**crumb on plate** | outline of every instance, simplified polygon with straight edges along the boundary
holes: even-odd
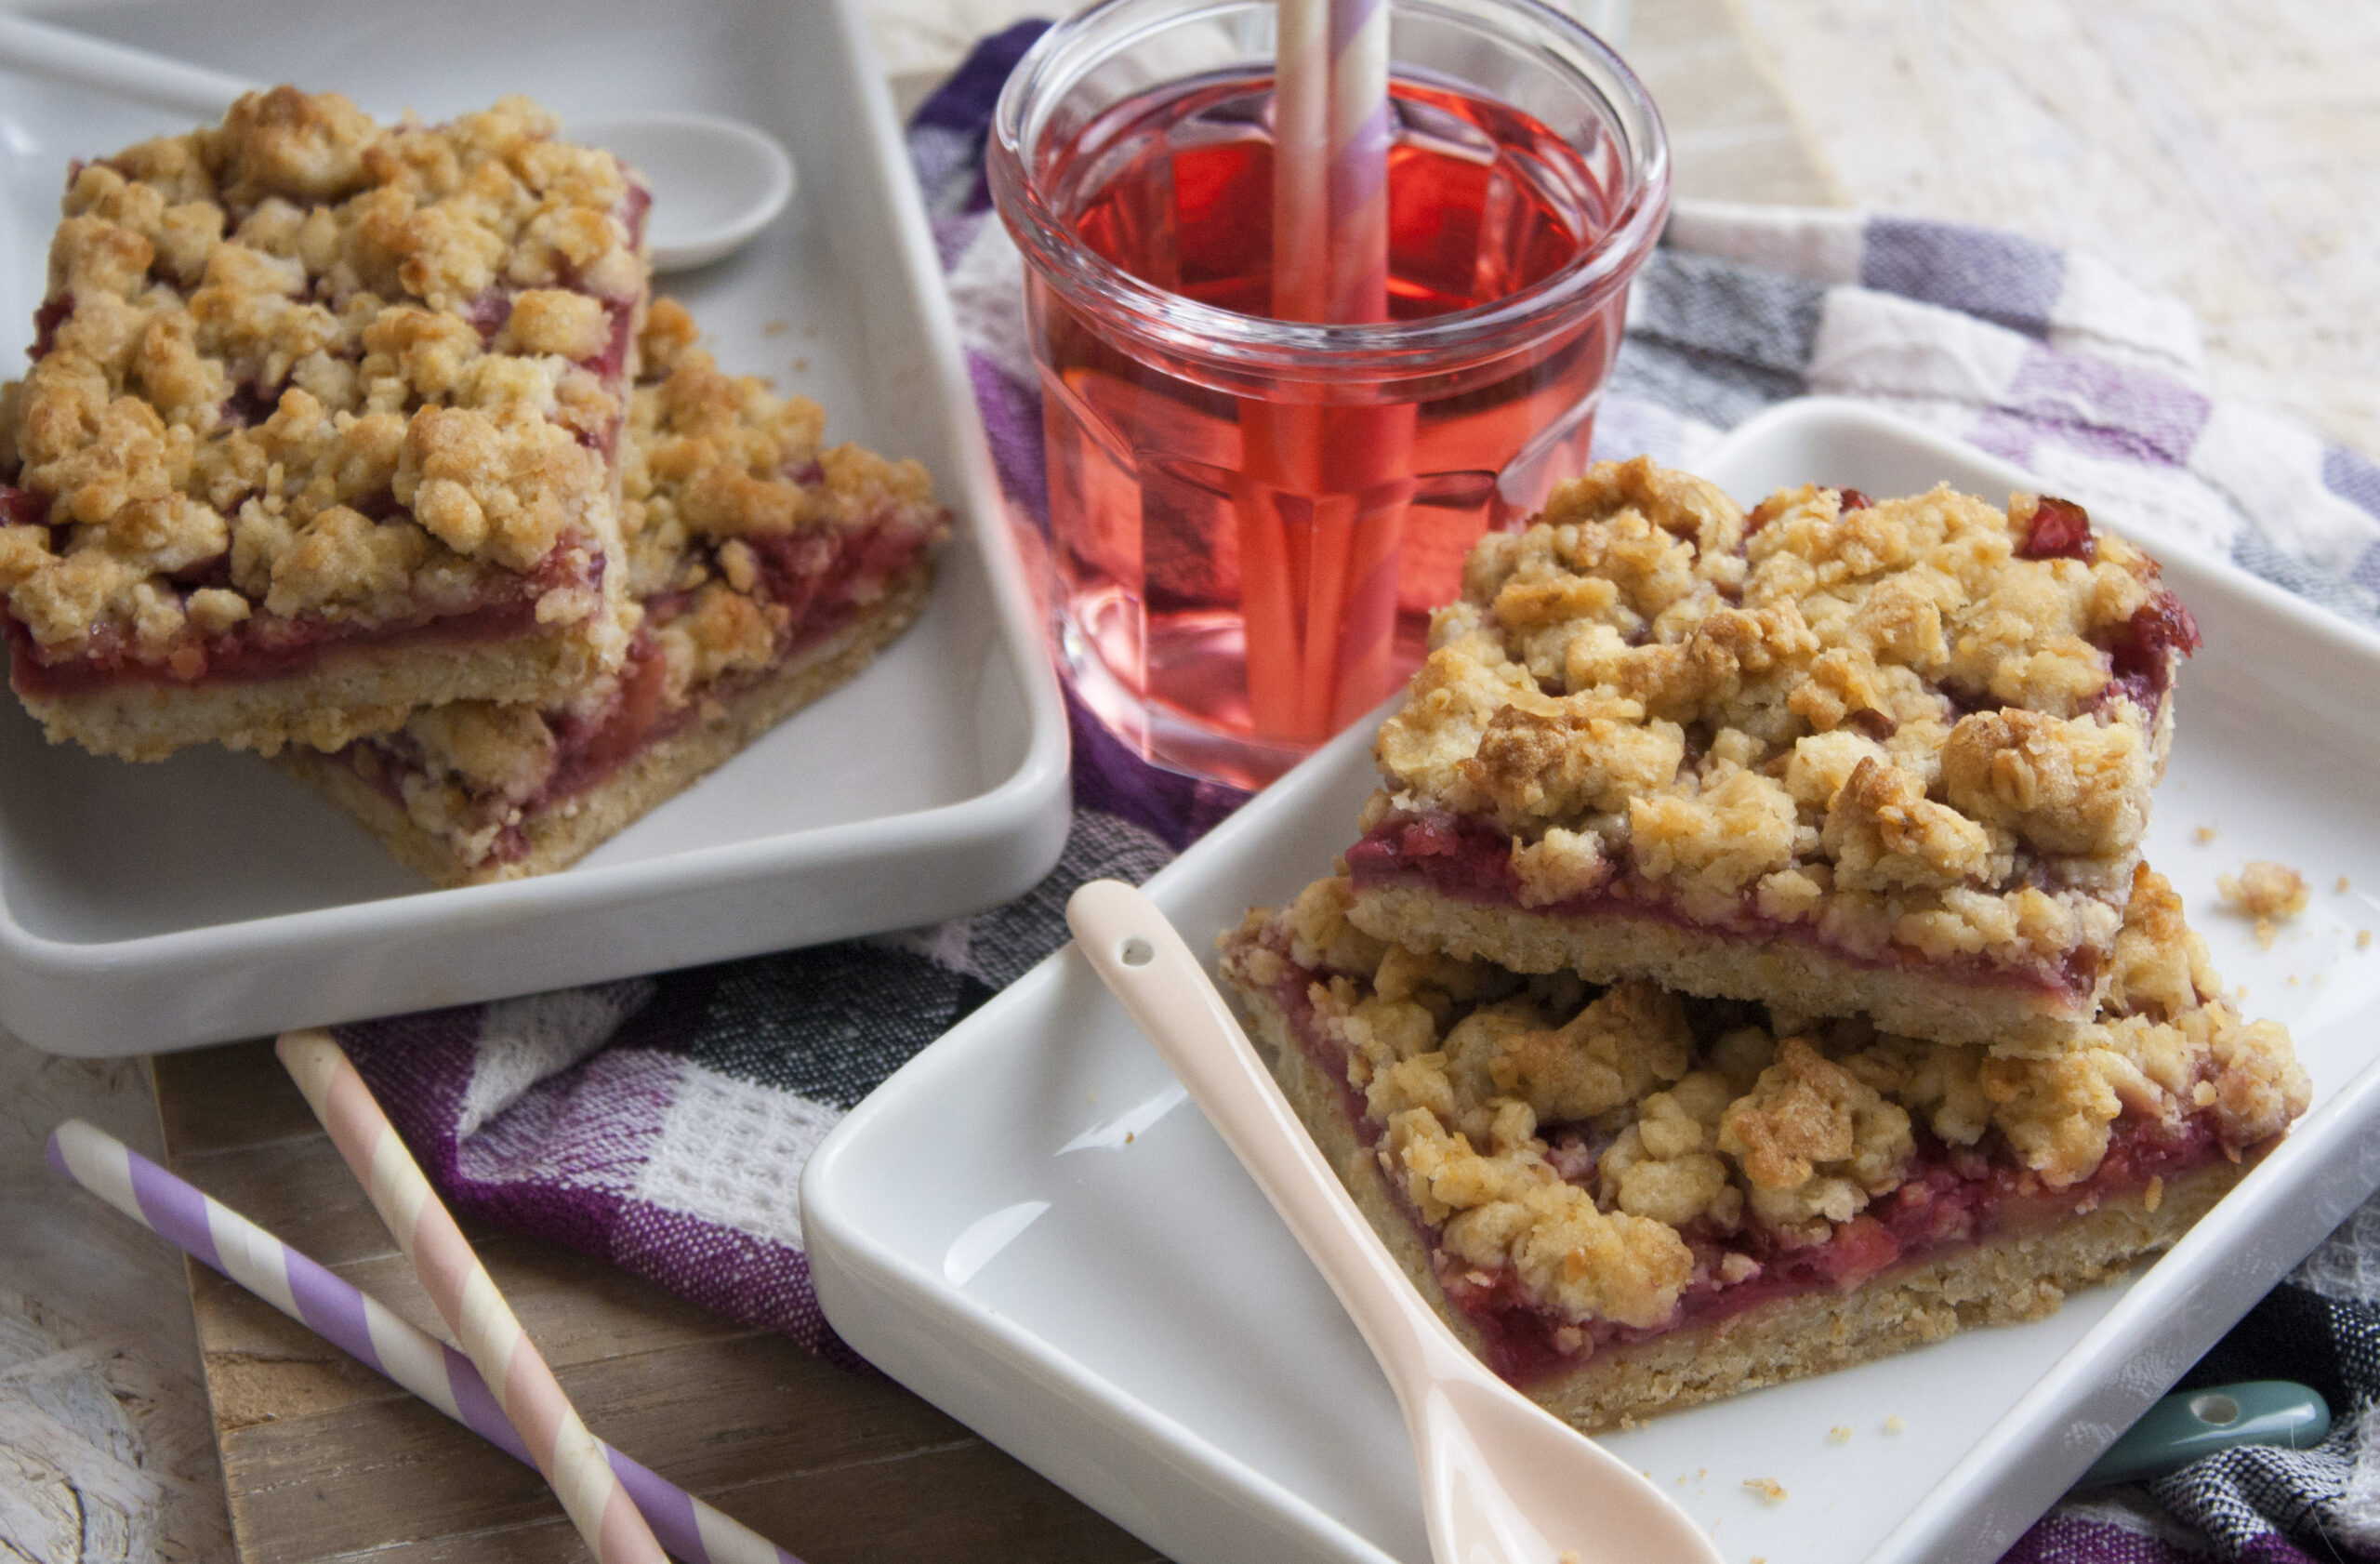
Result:
[[[1742,1486],[1755,1493],[1765,1504],[1773,1505],[1783,1502],[1787,1496],[1787,1491],[1783,1485],[1772,1478],[1758,1478],[1745,1480]]]
[[[1893,1414],[1886,1418],[1884,1425],[1884,1431],[1889,1435],[1897,1435],[1906,1430],[1907,1423],[1900,1415]]]
[[[2216,828],[2210,825],[2202,825],[2195,828],[2193,834],[2195,842],[2202,845],[2212,842],[2218,834]]]
[[[2303,875],[2292,868],[2268,860],[2248,861],[2239,876],[2222,875],[2217,877],[2217,889],[2222,897],[2241,912],[2262,921],[2284,921],[2303,910],[2308,903],[2311,889]]]
[[[1849,1442],[1853,1436],[1854,1431],[1850,1425],[1837,1425],[1830,1428],[1828,1436],[1830,1443],[1842,1444]]]

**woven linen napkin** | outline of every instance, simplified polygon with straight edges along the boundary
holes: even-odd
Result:
[[[461,1212],[545,1236],[651,1279],[713,1310],[849,1359],[820,1315],[802,1247],[795,1188],[807,1156],[840,1118],[908,1058],[1063,942],[1065,895],[1092,876],[1143,880],[1235,808],[1242,795],[1147,767],[1075,709],[1074,828],[1058,870],[1028,895],[986,915],[926,929],[580,989],[345,1027],[341,1039],[441,1189]],[[2193,321],[2179,303],[2136,291],[2103,264],[2006,233],[1842,213],[1687,205],[1635,286],[1625,345],[1598,420],[1596,452],[1691,465],[1724,429],[1770,403],[1814,391],[1851,396],[1899,410],[2030,468],[2056,489],[2145,536],[2188,538],[2366,625],[2380,606],[2380,469],[2274,416],[2208,398]],[[2380,1311],[2358,1294],[2305,1294],[2334,1333],[2341,1434],[2317,1453],[2222,1458],[2161,1486],[2162,1510],[2139,1497],[2060,1509],[2024,1540],[2012,1558],[2163,1561],[2218,1545],[2233,1557],[2298,1559],[2292,1537],[2380,1537],[2380,1448],[2365,1471],[2356,1413],[2379,1391]],[[1030,553],[1047,523],[1040,414],[1022,312],[1020,259],[988,210],[981,152],[997,90],[1043,23],[992,36],[916,117],[909,137],[1014,531]],[[2356,1262],[2324,1276],[2380,1270],[2380,1215],[2345,1230]]]

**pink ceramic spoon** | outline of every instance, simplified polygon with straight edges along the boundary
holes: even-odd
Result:
[[[1637,1473],[1510,1388],[1478,1361],[1420,1296],[1322,1158],[1197,959],[1154,904],[1130,885],[1103,880],[1083,885],[1068,902],[1067,919],[1082,950],[1248,1171],[1333,1289],[1390,1380],[1416,1449],[1427,1531],[1437,1564],[1554,1564],[1568,1556],[1588,1564],[1719,1564],[1720,1555],[1675,1504]]]

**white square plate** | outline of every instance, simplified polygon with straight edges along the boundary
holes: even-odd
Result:
[[[410,106],[432,120],[524,91],[571,121],[625,109],[683,107],[737,115],[772,130],[794,152],[800,176],[793,208],[740,256],[661,285],[694,309],[723,366],[816,397],[828,410],[828,436],[924,460],[959,523],[928,614],[866,672],[559,876],[465,890],[430,891],[346,817],[255,757],[204,750],[138,767],[49,745],[12,699],[0,703],[0,1025],[54,1053],[130,1054],[572,985],[931,921],[992,906],[1030,887],[1056,860],[1068,821],[1066,721],[1013,553],[913,178],[855,6],[844,0],[722,0],[660,7],[628,0],[409,0],[364,7],[271,0],[102,3],[60,13],[65,23],[251,78],[340,90],[384,117]],[[68,164],[185,126],[161,115],[0,73],[0,318],[21,345],[44,287],[46,247]]]
[[[851,1114],[812,1158],[801,1189],[805,1240],[827,1318],[866,1357],[1184,1564],[1427,1558],[1409,1451],[1394,1401],[1354,1330],[1263,1199],[1070,946],[922,1054]],[[2167,1257],[2127,1282],[2078,1294],[2048,1321],[1969,1333],[1897,1358],[1659,1419],[1605,1442],[1686,1504],[1729,1557],[1788,1564],[1859,1558],[1980,1564],[1997,1557],[2097,1453],[2380,1180],[2380,950],[2357,950],[2355,928],[2380,925],[2380,858],[2368,779],[2380,769],[2380,643],[2221,563],[2162,549],[2170,581],[2204,627],[2206,645],[2185,674],[2181,723],[2149,846],[2253,1011],[2290,1024],[2314,1084],[2316,1108],[2291,1137]],[[1374,783],[1368,723],[1330,745],[1158,874],[1147,889],[1196,948],[1325,870]],[[1945,482],[1994,497],[2028,485],[2015,470],[1914,426],[1845,404],[1805,402],[1772,410],[1737,431],[1705,467],[1742,500],[1813,478],[1889,495]],[[2215,876],[2255,856],[2296,865],[2316,882],[2315,902],[2266,953],[2215,899]],[[1742,1485],[1758,1478],[1782,1484],[1785,1501],[1768,1505]]]

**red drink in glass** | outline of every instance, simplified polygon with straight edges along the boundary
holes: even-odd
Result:
[[[1259,786],[1389,694],[1424,656],[1430,610],[1458,595],[1463,553],[1487,528],[1515,524],[1586,462],[1595,398],[1619,346],[1627,277],[1652,239],[1666,191],[1598,121],[1560,130],[1507,102],[1435,74],[1400,73],[1393,85],[1387,324],[1329,327],[1273,321],[1272,73],[1243,64],[1116,95],[1045,132],[1029,159],[994,160],[995,192],[1027,254],[1028,307],[1043,392],[1057,637],[1076,690],[1108,726],[1163,764]],[[1014,179],[1029,166],[1033,211],[1018,222]],[[1276,664],[1303,656],[1318,678],[1284,680]],[[1079,275],[1043,262],[1058,239]]]

